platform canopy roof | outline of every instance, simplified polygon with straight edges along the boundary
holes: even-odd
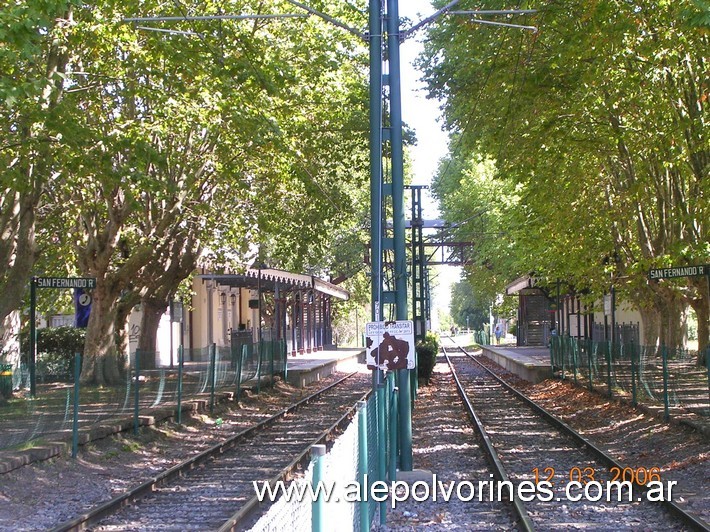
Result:
[[[514,295],[527,288],[533,288],[536,284],[536,279],[528,274],[517,279],[506,286],[505,291],[506,295]]]
[[[244,273],[236,274],[213,274],[203,273],[196,277],[205,281],[213,281],[220,285],[225,286],[255,289],[259,287],[271,291],[275,291],[277,283],[283,289],[311,289],[342,300],[348,300],[350,295],[348,291],[338,286],[312,275],[299,274],[271,268],[255,269],[249,268]]]

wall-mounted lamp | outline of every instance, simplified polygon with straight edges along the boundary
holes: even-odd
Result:
[[[236,303],[236,301],[237,297],[236,294],[232,293],[230,297],[231,303],[233,307]]]
[[[220,301],[223,306],[226,302],[226,294],[225,292],[221,292],[220,295]]]

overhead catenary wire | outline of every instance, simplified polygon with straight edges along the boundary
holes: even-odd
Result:
[[[174,30],[161,28],[157,28],[144,26],[136,26],[136,29],[149,31],[153,31],[162,33],[179,35],[194,36],[201,36],[201,34],[192,31]]]
[[[287,2],[308,12],[309,14],[314,15],[354,35],[362,40],[366,41],[368,40],[365,34],[330,16],[295,0],[286,0]]]
[[[500,26],[513,28],[531,30],[529,31],[538,32],[537,27],[533,26],[518,25],[516,24],[491,21],[480,19],[470,19],[469,21],[474,23],[486,25]]]
[[[171,16],[130,17],[127,17],[121,20],[126,23],[166,22],[173,22],[178,21],[182,22],[222,20],[252,20],[267,19],[290,18],[307,18],[308,14],[244,14],[242,15],[203,15],[193,16],[189,15]]]

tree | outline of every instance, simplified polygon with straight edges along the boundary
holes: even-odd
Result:
[[[183,33],[171,34],[141,31],[120,21],[129,15],[221,14],[226,11],[264,12],[262,2],[176,4],[169,6],[145,0],[104,0],[90,5],[59,2],[37,8],[18,6],[0,10],[10,45],[0,50],[2,111],[10,128],[0,139],[1,156],[8,167],[0,183],[6,193],[0,203],[0,260],[9,267],[1,280],[0,312],[17,307],[37,253],[34,243],[37,213],[41,213],[40,234],[50,245],[43,249],[42,262],[97,279],[86,343],[82,381],[103,384],[118,381],[125,366],[122,331],[131,308],[142,298],[147,320],[159,314],[184,278],[190,275],[204,249],[218,260],[246,259],[256,246],[271,246],[275,260],[296,267],[332,258],[329,242],[343,233],[343,227],[357,225],[367,166],[365,47],[351,35],[315,17],[279,20],[176,22],[171,28]],[[361,26],[365,15],[350,5],[316,5],[354,26]],[[153,344],[155,319],[145,326],[144,349]],[[273,2],[268,11],[294,11],[290,2]]]
[[[521,268],[525,268],[525,256],[523,250],[517,249],[518,233],[522,231],[518,224],[518,196],[512,183],[496,176],[494,162],[473,157],[468,160],[461,157],[442,161],[440,166],[441,172],[434,180],[432,187],[433,194],[439,200],[445,216],[452,227],[449,231],[454,239],[472,244],[466,255],[467,263],[464,268],[467,278],[482,301],[494,301],[497,294],[501,293],[511,277],[515,276]]]
[[[688,23],[694,2],[626,2],[607,0],[591,4],[563,5],[550,2],[533,20],[542,30],[536,35],[471,26],[465,19],[450,17],[431,31],[423,63],[432,95],[448,98],[445,107],[448,126],[459,131],[461,151],[481,153],[495,161],[497,175],[514,186],[520,202],[508,221],[526,229],[516,232],[515,261],[542,277],[565,279],[571,286],[589,291],[591,297],[601,296],[613,282],[620,293],[636,301],[644,314],[648,342],[676,343],[678,327],[660,326],[664,323],[678,323],[682,304],[689,303],[707,312],[709,301],[697,279],[674,283],[648,283],[646,277],[649,266],[703,262],[710,256],[708,220],[709,154],[706,56],[700,51],[708,47],[707,32]],[[485,1],[482,8],[500,6]],[[707,345],[707,325],[701,345]]]
[[[156,317],[180,282],[193,270],[201,247],[208,246],[231,255],[246,249],[249,238],[258,241],[290,227],[298,227],[305,237],[324,232],[322,222],[333,218],[318,201],[322,186],[316,192],[310,184],[328,177],[332,167],[311,165],[312,161],[331,158],[341,144],[308,155],[293,147],[298,130],[293,124],[311,124],[303,142],[324,136],[315,114],[322,102],[296,106],[290,87],[300,87],[307,78],[312,84],[295,101],[305,102],[319,94],[332,106],[351,96],[349,91],[362,85],[355,77],[349,85],[334,85],[343,95],[337,100],[326,83],[349,57],[349,49],[333,46],[309,57],[293,57],[292,40],[323,30],[319,25],[288,28],[286,23],[235,23],[211,28],[205,23],[188,27],[206,37],[188,42],[166,42],[162,35],[113,30],[97,22],[97,12],[90,12],[75,41],[92,60],[77,65],[88,85],[76,100],[86,113],[77,119],[73,153],[65,163],[72,168],[76,186],[68,190],[62,204],[74,207],[65,213],[74,220],[76,251],[82,271],[98,280],[88,332],[83,381],[100,383],[116,381],[124,364],[114,339],[121,327],[117,320],[122,293],[133,291],[141,295],[147,320]],[[305,201],[298,210],[278,211],[279,202],[293,203],[299,189]],[[142,346],[149,349],[156,321],[150,321]],[[294,211],[311,215],[297,224],[287,224]],[[323,55],[336,57],[325,70],[319,60]],[[109,71],[113,73],[110,81],[91,83]],[[337,133],[342,127],[339,117],[330,115]],[[103,18],[117,7],[107,2]],[[149,11],[142,2],[128,8]],[[329,194],[340,194],[335,180]],[[332,179],[343,173],[341,164]],[[290,243],[306,242],[302,236]],[[224,42],[237,43],[227,49]]]
[[[58,0],[40,4],[16,3],[0,8],[0,35],[3,45],[0,49],[0,118],[5,126],[0,134],[0,247],[0,262],[3,266],[0,276],[0,323],[19,306],[36,259],[37,249],[35,236],[38,211],[43,203],[42,196],[48,184],[60,182],[62,173],[55,163],[56,154],[61,151],[64,139],[71,131],[59,117],[72,110],[62,102],[65,90],[64,79],[72,51],[67,45],[67,35],[72,25],[76,2]]]
[[[482,330],[484,326],[489,321],[489,311],[490,303],[477,298],[470,283],[463,281],[454,284],[451,289],[451,314],[456,324],[476,330]]]

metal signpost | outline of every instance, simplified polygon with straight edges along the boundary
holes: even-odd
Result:
[[[37,288],[55,288],[66,289],[71,288],[92,289],[96,288],[96,278],[74,277],[32,277],[30,288],[30,334],[29,345],[30,349],[29,358],[30,382],[30,396],[36,397],[36,292]],[[81,304],[90,304],[90,300],[85,297]]]
[[[677,266],[668,268],[650,269],[648,276],[650,280],[672,279],[676,278],[705,276],[707,280],[708,303],[710,304],[710,263],[703,265]],[[708,389],[710,398],[710,345],[706,346],[705,362],[708,374]],[[666,378],[665,361],[664,355],[664,379]],[[666,404],[666,412],[665,417],[668,418],[668,408]],[[667,402],[667,392],[663,394]]]

